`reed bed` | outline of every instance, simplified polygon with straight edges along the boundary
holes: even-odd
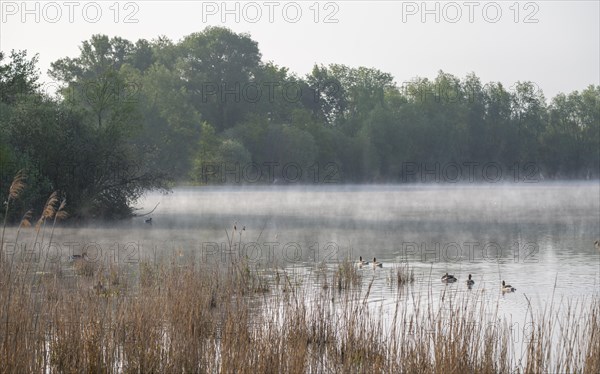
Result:
[[[306,284],[293,286],[267,273],[236,266],[177,265],[172,261],[156,264],[145,262],[135,265],[94,266],[95,272],[69,275],[58,269],[74,265],[53,266],[45,273],[30,272],[36,266],[23,259],[11,262],[8,255],[2,265],[0,280],[0,372],[67,372],[143,373],[154,372],[350,372],[491,373],[600,372],[600,303],[596,295],[585,302],[555,302],[542,311],[530,310],[527,334],[530,338],[522,348],[513,342],[509,323],[486,303],[480,302],[478,293],[449,297],[437,308],[429,296],[414,295],[409,286],[397,285],[404,295],[396,300],[393,316],[385,316],[368,302],[371,283],[366,280],[349,288],[314,288]],[[343,265],[330,270],[334,278],[341,268],[350,270]],[[482,316],[495,323],[492,329],[482,321]],[[287,277],[285,269],[278,269],[277,273]]]
[[[515,344],[511,323],[498,313],[498,307],[483,301],[483,291],[445,295],[440,302],[434,300],[431,292],[414,292],[414,276],[408,265],[393,269],[391,274],[398,291],[391,315],[384,313],[368,300],[374,280],[362,275],[351,262],[345,261],[330,268],[321,263],[318,270],[325,280],[323,286],[316,287],[289,274],[285,268],[252,268],[242,256],[226,264],[207,264],[175,256],[159,262],[145,260],[133,265],[90,260],[82,255],[69,262],[47,261],[57,220],[65,217],[66,201],[54,192],[48,200],[25,248],[39,248],[39,252],[5,249],[20,247],[20,229],[30,226],[31,212],[25,214],[12,241],[6,238],[4,221],[0,244],[0,373],[154,373],[289,373],[536,373],[557,372],[600,373],[600,296],[594,295],[588,300],[553,301],[540,310],[530,307],[527,321],[519,335],[527,338],[525,343]],[[21,172],[10,187],[9,203],[16,199],[24,187],[24,177]],[[235,226],[229,241],[230,249],[241,245],[242,234]],[[330,278],[333,287],[326,286]]]

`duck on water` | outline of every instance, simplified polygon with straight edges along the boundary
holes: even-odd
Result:
[[[506,284],[504,280],[502,282],[502,286],[501,288],[503,292],[512,292],[516,291],[516,288],[515,288],[510,285]]]
[[[449,275],[447,272],[446,274],[442,276],[441,280],[445,283],[452,283],[457,281],[457,278],[453,276],[455,275]]]
[[[468,280],[466,282],[467,286],[469,287],[473,286],[475,282],[474,281],[473,279],[472,281],[472,276],[470,273],[468,276]]]
[[[382,263],[377,261],[375,257],[374,256],[372,264],[374,268],[377,267],[382,267]]]

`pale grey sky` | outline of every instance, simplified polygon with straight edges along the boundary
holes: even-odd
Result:
[[[352,66],[374,67],[393,74],[398,84],[417,76],[433,78],[441,70],[462,77],[473,71],[485,82],[499,81],[509,87],[518,81],[530,80],[537,84],[549,99],[557,93],[583,89],[590,84],[600,84],[600,1],[392,1],[221,1],[54,1],[27,1],[24,8],[23,1],[1,0],[0,49],[7,52],[13,49],[27,49],[30,54],[40,53],[40,68],[47,82],[46,72],[53,61],[66,56],[76,57],[80,43],[97,33],[123,37],[133,41],[141,38],[152,39],[162,34],[176,41],[209,25],[226,26],[237,32],[247,32],[258,42],[265,61],[271,60],[302,76],[309,73],[314,63],[341,63]]]

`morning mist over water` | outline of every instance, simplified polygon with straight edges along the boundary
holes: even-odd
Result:
[[[0,359],[0,373],[491,373],[600,373],[600,3],[589,1],[468,2],[238,1],[17,2],[0,2]]]
[[[600,224],[600,188],[596,182],[533,183],[531,184],[396,185],[376,186],[344,185],[313,186],[177,187],[169,194],[152,193],[145,197],[140,206],[157,208],[151,215],[105,226],[96,224],[83,228],[66,228],[56,235],[56,243],[73,242],[85,237],[98,245],[90,248],[100,257],[115,254],[115,243],[127,244],[126,252],[137,259],[166,258],[182,251],[193,262],[225,265],[233,259],[246,255],[253,266],[265,268],[276,266],[313,268],[321,263],[334,264],[361,256],[367,259],[376,257],[390,266],[407,262],[418,268],[422,281],[429,281],[433,274],[477,272],[480,279],[496,283],[501,273],[524,284],[521,289],[550,294],[558,279],[560,292],[570,296],[592,292],[600,282],[598,271],[598,253],[593,244]],[[69,247],[63,245],[61,255],[66,258]],[[87,242],[83,242],[73,250],[81,251]]]

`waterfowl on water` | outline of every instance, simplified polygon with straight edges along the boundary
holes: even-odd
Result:
[[[598,249],[600,249],[600,240],[596,240],[594,243],[595,247]]]
[[[503,292],[512,292],[516,291],[516,288],[512,287],[511,285],[507,285],[503,279],[502,283],[502,287],[501,287]]]
[[[357,266],[361,267],[365,265],[368,265],[368,262],[363,260],[361,255],[360,257],[359,255],[359,259],[356,264],[357,264]]]
[[[457,281],[457,278],[453,275],[451,275],[447,273],[444,273],[446,274],[441,277],[442,281],[447,282],[453,282]]]
[[[449,283],[456,282],[457,280],[457,278],[452,275],[450,275],[447,273],[441,278],[442,282]]]
[[[466,282],[467,285],[470,286],[474,285],[475,281],[474,283],[474,280],[472,280],[472,276],[473,275],[469,274],[468,279]]]
[[[375,267],[382,267],[382,263],[377,261],[375,257],[374,256],[372,264],[374,268]]]
[[[145,223],[151,224],[152,222],[152,217],[145,219]]]

